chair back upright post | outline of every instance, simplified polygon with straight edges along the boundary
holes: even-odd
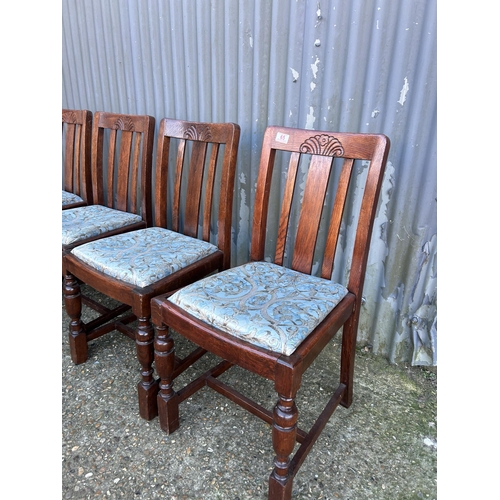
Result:
[[[145,115],[127,115],[104,112],[96,112],[94,121],[92,139],[92,160],[93,196],[96,204],[140,215],[149,227],[152,221],[151,193],[152,189],[151,184],[152,157],[155,121],[153,117]],[[109,130],[109,136],[105,138],[105,130]],[[105,149],[106,140],[110,142]]]
[[[169,163],[172,139],[178,141],[175,156],[175,169],[172,174],[171,227],[173,231],[211,242],[212,224],[216,225],[217,245],[223,254],[223,265],[221,270],[230,268],[231,244],[232,210],[236,161],[240,132],[240,127],[235,123],[213,124],[175,120],[166,118],[161,121],[158,140],[156,177],[155,182],[155,226],[167,227],[168,188]],[[219,202],[217,207],[213,207],[216,185],[219,190]],[[220,150],[224,147],[222,158]],[[215,182],[220,177],[220,183]]]
[[[86,204],[92,204],[91,154],[91,147],[92,125],[93,116],[91,111],[87,110],[80,110],[62,109],[62,128],[64,144],[63,173],[63,190],[80,196]]]

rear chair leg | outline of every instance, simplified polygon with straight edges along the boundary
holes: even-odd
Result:
[[[354,373],[355,353],[358,321],[359,315],[355,310],[348,321],[344,324],[342,338],[341,363],[340,382],[346,385],[346,390],[340,404],[347,408],[352,404],[353,394],[353,383]]]
[[[147,420],[155,418],[158,414],[156,399],[158,390],[158,380],[154,379],[152,366],[154,358],[153,346],[154,330],[149,317],[140,317],[138,320],[138,328],[136,332],[136,346],[137,356],[142,367],[141,372],[142,380],[139,382],[138,387],[139,412],[141,417]]]
[[[64,287],[63,287],[65,306],[66,311],[70,318],[69,333],[68,337],[71,357],[74,364],[79,364],[84,363],[88,357],[88,348],[86,335],[81,320],[81,316],[82,304],[80,286],[76,278],[71,273],[67,272],[64,279]]]
[[[274,409],[272,437],[274,450],[276,454],[274,461],[274,468],[269,479],[269,499],[276,500],[290,500],[292,493],[293,476],[290,470],[290,456],[293,451],[296,440],[298,413],[294,398],[289,398],[279,395],[279,399]]]
[[[161,429],[168,434],[173,433],[179,426],[179,403],[177,395],[173,388],[173,374],[175,366],[175,346],[168,327],[163,324],[156,327],[157,331],[154,345],[155,347],[155,363],[157,372],[160,377],[160,389],[157,397],[158,407],[158,411]]]

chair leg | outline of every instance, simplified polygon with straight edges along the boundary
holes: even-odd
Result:
[[[347,408],[352,404],[353,394],[353,385],[354,371],[355,353],[358,322],[359,314],[355,311],[344,325],[343,329],[342,340],[341,359],[340,382],[346,385],[347,388],[340,403],[343,406]]]
[[[289,398],[279,395],[279,399],[274,409],[272,437],[274,450],[276,454],[274,461],[274,468],[269,479],[269,499],[276,500],[289,500],[291,497],[293,476],[290,470],[290,456],[293,451],[296,440],[298,413],[294,398]]]
[[[138,320],[138,328],[136,332],[136,346],[137,356],[142,367],[141,372],[142,380],[139,382],[138,387],[139,412],[141,417],[147,420],[155,418],[158,414],[157,404],[156,399],[158,391],[158,380],[154,379],[152,366],[154,358],[153,346],[154,330],[149,317],[140,317]]]
[[[168,434],[173,433],[179,426],[179,403],[177,395],[173,388],[173,375],[175,364],[175,346],[168,327],[162,324],[156,327],[157,331],[154,345],[155,347],[155,363],[157,372],[160,378],[159,392],[157,397],[158,407],[158,411],[161,429]]]
[[[88,357],[88,348],[86,335],[81,320],[82,303],[81,296],[80,286],[76,278],[71,273],[66,273],[64,279],[64,284],[63,289],[66,313],[70,316],[69,335],[69,344],[72,361],[76,364],[84,363]]]

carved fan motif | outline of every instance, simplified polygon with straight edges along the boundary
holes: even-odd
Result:
[[[185,131],[184,136],[185,138],[191,140],[205,141],[209,142],[213,139],[209,128],[204,126],[197,126],[192,125]]]
[[[68,111],[63,113],[63,121],[66,123],[73,123],[73,124],[77,123],[77,118],[75,113],[73,112],[75,111]]]
[[[134,124],[132,120],[129,120],[131,119],[127,117],[123,118],[121,117],[117,119],[113,125],[113,128],[118,130],[129,131],[134,131]]]
[[[333,136],[325,134],[318,134],[307,139],[300,147],[300,153],[318,154],[329,156],[343,155],[344,151],[343,147],[339,140]]]

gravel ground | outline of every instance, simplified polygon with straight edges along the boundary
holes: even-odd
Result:
[[[136,390],[140,374],[133,341],[115,331],[90,343],[88,361],[80,366],[72,363],[67,342],[69,320],[63,306],[62,323],[62,499],[204,499],[256,500],[267,498],[267,484],[273,458],[271,427],[208,388],[200,391],[180,405],[180,428],[169,437],[161,430],[157,418],[148,423],[139,417]],[[374,355],[366,348],[358,347],[354,399],[352,407],[337,409],[294,479],[293,499],[437,499],[437,438],[436,369],[391,365],[384,359]],[[328,399],[328,393],[336,385],[340,340],[335,338],[306,373],[297,400],[300,427],[307,430]],[[221,377],[271,410],[277,397],[270,382],[234,368]],[[177,336],[176,347],[180,353],[190,347],[185,340]],[[201,371],[215,360],[209,356],[201,360]],[[189,371],[180,377],[178,386],[188,376]],[[84,320],[94,313],[86,308]],[[86,292],[100,296],[88,288]]]

